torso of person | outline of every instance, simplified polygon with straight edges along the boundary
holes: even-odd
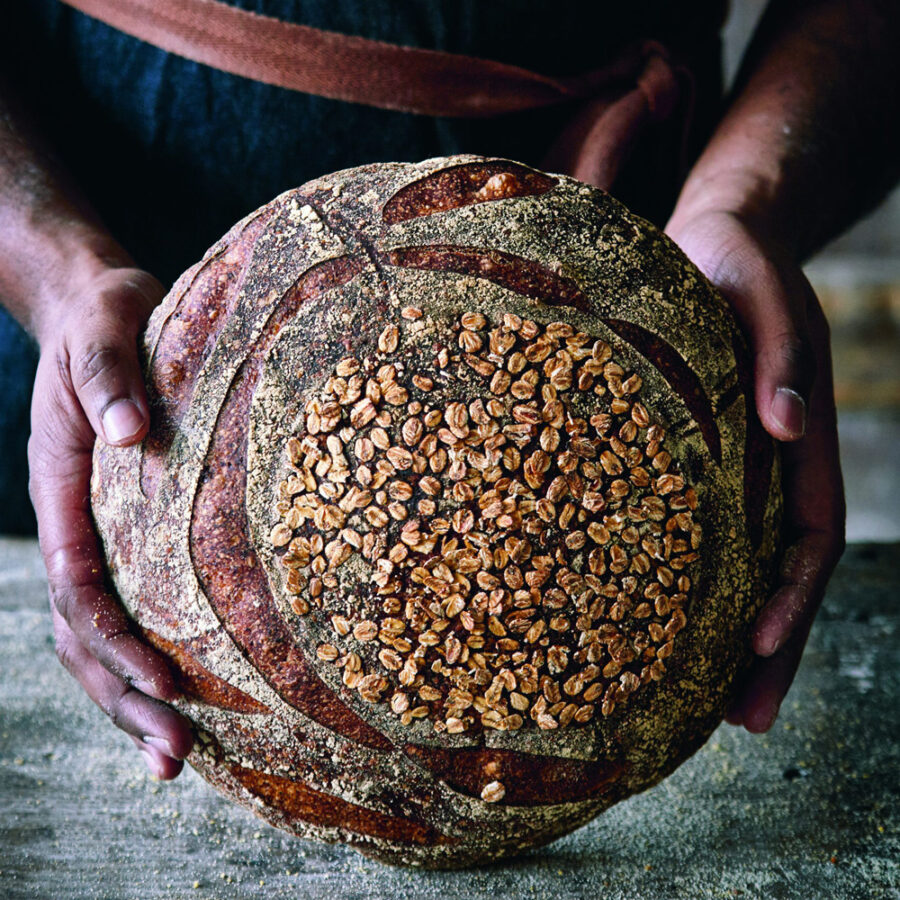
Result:
[[[144,267],[170,282],[238,219],[284,190],[334,170],[376,161],[413,160],[455,153],[498,155],[537,165],[572,111],[564,106],[480,120],[436,118],[341,102],[259,83],[168,54],[53,0],[30,0],[7,9],[4,74],[36,116],[51,143],[113,233]],[[550,75],[571,75],[597,68],[629,42],[645,38],[691,47],[697,89],[695,134],[702,135],[712,124],[720,92],[718,32],[725,15],[725,0],[609,2],[597,0],[240,0],[232,5],[282,20],[393,43],[492,59]],[[665,201],[639,208],[660,162],[651,156],[632,165],[634,171],[616,193],[651,218],[658,218],[674,194],[669,174]]]

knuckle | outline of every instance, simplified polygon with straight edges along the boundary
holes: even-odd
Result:
[[[794,382],[799,386],[806,388],[814,381],[816,373],[816,359],[812,344],[807,336],[791,329],[781,332],[771,338],[758,354],[759,361],[768,369],[774,373],[785,373],[789,382]]]
[[[58,451],[46,446],[34,431],[28,441],[28,462],[29,466],[28,485],[29,496],[38,516],[39,523],[45,510],[45,500],[49,500],[58,483],[58,464],[63,462]]]
[[[770,357],[775,361],[793,368],[800,367],[812,362],[812,351],[811,344],[805,336],[792,329],[788,329],[779,333],[772,338],[767,349]]]
[[[36,514],[40,514],[42,507],[42,502],[46,492],[46,484],[40,476],[37,466],[31,464],[31,452],[29,443],[29,464],[28,495],[33,507],[35,508]]]
[[[792,366],[796,366],[802,363],[807,352],[807,344],[798,334],[791,332],[783,336],[779,343],[777,351],[778,355],[783,362]]]
[[[135,308],[139,321],[155,307],[166,293],[164,286],[151,274],[143,270],[137,269],[132,271],[125,283],[139,298],[141,303]]]
[[[64,588],[57,588],[51,587],[50,594],[50,598],[53,605],[56,610],[65,622],[71,625],[73,617],[75,605],[75,596],[72,591]],[[46,564],[49,572],[51,570],[52,562],[49,559]]]
[[[104,711],[114,726],[118,728],[123,728],[123,716],[118,701],[108,704]]]
[[[111,601],[99,577],[99,562],[94,555],[86,555],[78,548],[61,547],[44,552],[44,560],[48,575],[50,601],[60,616],[76,633],[83,632],[88,624],[92,631],[106,631],[108,622],[118,626],[120,611],[110,605]]]
[[[71,363],[71,374],[76,390],[83,390],[90,387],[115,372],[122,362],[122,355],[120,351],[108,345],[90,343],[73,356]]]
[[[91,635],[87,642],[88,649],[95,658],[110,672],[118,677],[127,678],[126,669],[120,658],[119,648],[123,638],[127,640],[130,636],[127,632],[115,630],[115,625],[112,629],[100,628],[96,634]]]
[[[55,653],[59,662],[69,673],[74,675],[76,669],[71,639],[63,636],[58,636],[55,643]]]
[[[130,267],[112,269],[107,274],[94,297],[94,303],[96,311],[112,318],[127,333],[135,336],[149,315],[165,294],[165,288],[154,276],[144,270]]]
[[[99,700],[98,704],[104,713],[116,727],[124,729],[128,720],[126,713],[124,700],[129,688],[121,680],[117,680],[112,687],[107,689]]]
[[[57,492],[60,484],[69,473],[73,463],[73,448],[60,439],[64,425],[55,418],[48,421],[36,423],[27,443],[27,455],[29,467],[29,491],[33,502],[43,499],[45,494]],[[55,427],[56,440],[51,434]]]
[[[71,363],[71,359],[67,349],[63,346],[57,348],[52,357],[52,364],[57,376],[55,380],[51,378],[51,384],[58,383],[70,392],[74,390],[74,385],[72,381]]]

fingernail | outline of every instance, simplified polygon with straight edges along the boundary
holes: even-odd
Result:
[[[143,742],[159,750],[169,757],[176,758],[171,744],[167,740],[159,737],[145,735],[141,738]]]
[[[786,387],[781,387],[776,390],[771,406],[771,412],[775,420],[786,433],[796,438],[802,437],[805,432],[807,410],[805,400],[795,391]]]
[[[104,433],[108,442],[117,443],[125,440],[133,436],[142,428],[144,420],[141,412],[131,400],[124,399],[113,402],[103,413],[102,422]]]

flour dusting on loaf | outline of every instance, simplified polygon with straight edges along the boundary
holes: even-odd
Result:
[[[721,298],[669,240],[602,191],[505,160],[455,157],[410,164],[378,164],[340,172],[283,194],[236,225],[176,285],[152,317],[143,342],[153,428],[141,447],[96,447],[92,502],[113,583],[142,635],[171,659],[185,696],[177,705],[195,723],[197,739],[190,761],[213,785],[273,823],[305,838],[344,842],[384,861],[443,868],[491,861],[548,842],[664,777],[701,745],[723,717],[735,681],[750,657],[748,633],[766,595],[776,560],[780,506],[778,460],[753,411],[751,364],[733,318]]]

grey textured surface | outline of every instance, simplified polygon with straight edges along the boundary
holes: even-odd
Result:
[[[302,843],[271,828],[219,797],[189,770],[171,785],[151,781],[130,742],[111,727],[54,659],[45,596],[45,585],[34,541],[0,541],[0,898],[111,898],[381,898],[649,898],[900,898],[900,706],[897,702],[900,662],[897,644],[900,545],[851,545],[835,576],[794,687],[771,734],[759,738],[723,725],[703,749],[663,784],[616,807],[576,833],[510,864],[469,872],[427,873],[386,868],[345,849]]]
[[[899,446],[900,439],[900,408],[880,410],[840,410],[838,425],[840,448],[847,500],[847,537],[849,541],[884,540],[900,541],[900,460],[893,452],[886,453],[884,448]]]

